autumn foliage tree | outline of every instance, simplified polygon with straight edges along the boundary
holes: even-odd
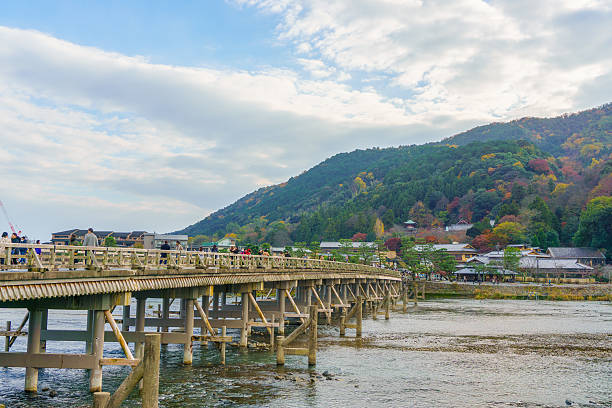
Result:
[[[533,159],[528,162],[528,167],[537,173],[542,174],[549,174],[551,171],[548,161],[544,159]]]
[[[574,244],[581,246],[586,246],[604,249],[608,259],[612,259],[612,197],[601,196],[595,198],[588,202],[586,208],[581,215],[579,227],[574,238]]]
[[[357,233],[353,235],[351,239],[354,242],[361,242],[366,240],[367,234],[363,233]]]

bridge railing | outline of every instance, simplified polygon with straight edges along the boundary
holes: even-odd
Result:
[[[340,262],[321,259],[302,258],[278,256],[269,256],[178,250],[169,250],[111,247],[94,247],[59,245],[10,243],[0,245],[0,270],[25,270],[37,272],[84,269],[97,270],[129,269],[134,270],[192,270],[196,272],[203,270],[226,270],[255,271],[262,269],[272,271],[284,271],[293,269],[306,270],[328,270],[357,272],[371,274],[386,274],[393,275],[395,271],[368,265]]]

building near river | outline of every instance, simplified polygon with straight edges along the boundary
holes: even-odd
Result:
[[[547,253],[552,258],[561,260],[564,259],[573,259],[584,265],[595,266],[605,264],[605,257],[599,249],[584,247],[548,247]]]
[[[160,249],[161,245],[167,240],[172,250],[177,247],[177,241],[186,250],[188,242],[188,235],[166,234],[146,233],[143,238],[144,244],[144,249]]]
[[[371,250],[376,250],[377,246],[376,242],[351,242],[347,249],[350,253],[357,253],[361,248],[365,247]],[[336,250],[343,248],[341,242],[328,241],[324,241],[320,243],[320,247],[321,253],[325,254],[329,254]]]
[[[94,233],[98,239],[100,245],[103,245],[106,238],[113,237],[118,247],[135,247],[133,246],[142,247],[144,244],[144,235],[148,233],[145,231],[120,232],[112,231],[102,231],[94,230]],[[71,229],[52,233],[51,243],[58,245],[69,245],[71,235],[74,235],[79,243],[81,243],[88,229]]]

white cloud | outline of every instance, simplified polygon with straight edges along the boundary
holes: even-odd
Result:
[[[525,113],[532,115],[549,115],[607,102],[596,96],[586,105],[580,90],[595,79],[611,78],[612,56],[608,51],[612,45],[612,19],[610,2],[595,0],[540,1],[462,0],[453,1],[345,0],[328,1],[324,0],[262,1],[237,1],[281,16],[278,32],[280,38],[294,45],[298,53],[308,49],[309,58],[319,61],[326,67],[359,74],[363,82],[384,72],[388,77],[387,87],[395,93],[405,92],[404,107],[427,123],[440,115],[452,115],[458,118],[486,121],[512,118]],[[579,26],[580,21],[588,21],[587,26]]]
[[[240,69],[214,69],[156,64],[141,56],[129,56],[67,42],[39,32],[0,27],[0,178],[11,181],[0,186],[0,197],[9,207],[14,218],[46,240],[48,231],[92,224],[99,228],[166,230],[183,227],[257,187],[285,180],[335,153],[363,147],[419,143],[441,138],[483,122],[511,119],[523,115],[550,115],[606,103],[612,93],[612,55],[611,10],[609,2],[593,0],[541,1],[459,0],[451,2],[410,0],[233,0],[239,7],[254,7],[279,19],[277,40],[295,49],[295,59],[287,65],[252,71]]]
[[[168,230],[185,226],[259,186],[283,181],[336,152],[368,146],[373,142],[369,135],[355,133],[362,126],[374,126],[395,135],[394,142],[405,141],[408,133],[400,139],[399,129],[408,129],[414,121],[402,107],[370,90],[362,92],[330,80],[302,79],[292,71],[272,69],[260,72],[228,71],[152,64],[140,57],[131,57],[66,42],[38,32],[0,27],[0,141],[4,147],[0,169],[0,178],[13,181],[0,187],[0,195],[14,213],[14,218],[25,220],[29,229],[45,240],[44,230],[67,228],[65,214],[76,215],[70,225],[95,224],[101,228],[145,229]],[[75,218],[85,207],[98,210],[89,212],[91,218]],[[26,214],[21,209],[36,207],[26,201],[38,201],[39,208]],[[109,207],[108,203],[125,203],[124,207]]]

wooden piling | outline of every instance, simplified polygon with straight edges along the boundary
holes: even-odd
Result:
[[[346,321],[346,310],[345,308],[341,308],[340,325],[340,335],[341,337],[345,336],[346,332],[346,325],[345,327]]]
[[[281,335],[280,335],[276,337],[277,351],[276,355],[277,357],[277,365],[280,366],[285,365],[284,341],[285,337]]]
[[[154,334],[146,334],[145,339],[144,356],[143,363],[144,367],[143,376],[142,403],[143,408],[158,408],[159,379],[160,353],[161,336]],[[192,323],[193,321],[193,302],[191,300],[191,306]],[[189,301],[187,301],[187,307],[189,307]]]
[[[93,396],[93,408],[106,408],[110,400],[110,393],[108,392],[95,392]]]
[[[309,313],[310,311],[310,327],[309,331],[308,354],[308,365],[312,366],[316,365],[317,339],[318,341],[318,309],[316,305],[314,306],[310,306]]]
[[[105,408],[118,408],[121,404],[129,395],[134,387],[141,381],[143,385],[141,396],[143,408],[158,408],[159,369],[161,334],[146,334],[143,350],[143,359],[130,373],[123,381],[118,388],[112,395]]]

